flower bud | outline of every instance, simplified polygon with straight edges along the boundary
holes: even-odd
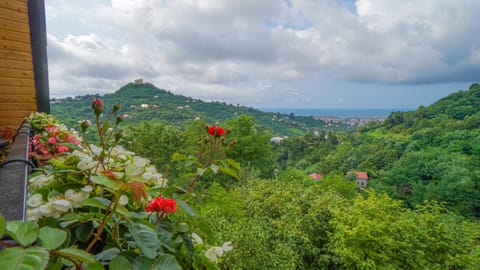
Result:
[[[86,132],[85,131],[91,124],[92,123],[88,120],[84,120],[80,122],[80,127],[81,125],[82,132]]]
[[[121,131],[118,131],[115,135],[115,141],[118,141],[124,136],[123,131],[119,130]]]
[[[97,115],[95,116],[99,116],[102,112],[103,114],[103,103],[100,99],[96,98],[92,103],[92,109],[93,109],[95,114]]]
[[[120,108],[120,104],[118,103],[114,105],[112,110],[113,112],[117,112]]]
[[[125,116],[123,115],[118,115],[116,118],[116,124],[118,124],[124,120]]]

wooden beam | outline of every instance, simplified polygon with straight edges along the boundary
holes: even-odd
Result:
[[[28,21],[24,21],[20,22],[10,20],[7,18],[0,18],[0,28],[3,29],[11,30],[29,34],[30,30],[29,31],[29,26]]]
[[[27,33],[17,31],[2,29],[0,29],[0,39],[3,40],[19,41],[20,42],[30,43],[31,42],[30,35]]]
[[[0,8],[0,18],[1,18],[14,21],[16,22],[27,23],[29,22],[28,12],[26,12],[16,11],[4,8]]]
[[[28,112],[37,110],[36,109],[36,103],[3,103],[0,107],[0,112],[2,112],[2,116],[5,113],[7,113],[15,111],[20,112],[24,112],[28,111]]]
[[[15,11],[26,13],[28,12],[28,8],[27,5],[28,0],[27,1],[9,0],[2,0],[0,3],[0,8],[3,8]]]
[[[18,51],[22,52],[26,52],[30,53],[32,52],[31,47],[31,43],[26,42],[22,42],[6,40],[1,40],[0,44],[0,48],[2,49]]]
[[[37,110],[28,111],[24,110],[26,111],[4,111],[2,112],[2,116],[1,120],[12,118],[21,118],[23,119],[28,116],[31,112],[35,111]]]
[[[33,71],[33,65],[31,61],[16,60],[10,59],[4,59],[0,58],[0,68],[16,69],[20,69],[24,70]]]
[[[0,75],[0,87],[16,86],[23,87],[34,87],[34,83],[33,78],[25,78],[27,79],[19,78],[11,78],[5,77],[2,75],[4,74]]]
[[[16,69],[0,68],[0,76],[10,78],[17,78],[32,79],[33,81],[33,72],[32,70]],[[1,94],[0,97],[1,99]]]
[[[0,59],[9,59],[23,61],[27,62],[31,62],[32,61],[32,57],[31,53],[25,52],[20,52],[11,50],[3,49],[0,48]]]
[[[0,95],[0,104],[13,103],[23,103],[21,102],[30,103],[36,103],[36,99],[34,96],[28,95],[9,95],[4,94]]]
[[[12,94],[19,95],[30,95],[35,96],[35,91],[34,87],[16,86],[4,86],[0,87],[0,93],[10,95],[14,95]]]

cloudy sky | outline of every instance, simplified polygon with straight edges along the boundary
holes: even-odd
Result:
[[[480,0],[214,0],[46,0],[49,70],[51,97],[60,97],[111,92],[139,77],[171,92],[205,100],[215,100],[261,108],[413,108],[431,103],[437,99],[457,90],[467,89],[471,83],[480,81],[480,19]]]

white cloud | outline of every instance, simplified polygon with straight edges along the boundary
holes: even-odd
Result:
[[[197,97],[208,97],[239,103],[274,97],[273,89],[259,86],[265,83],[275,85],[279,93],[288,93],[288,87],[280,91],[282,82],[307,80],[320,74],[332,74],[341,80],[368,83],[384,83],[388,84],[472,81],[477,78],[480,67],[480,36],[475,34],[480,25],[476,14],[480,7],[480,1],[467,0],[463,1],[411,0],[400,1],[374,0],[358,0],[352,5],[347,1],[292,0],[284,1],[230,0],[226,1],[200,0],[118,0],[94,2],[47,0],[47,23],[55,24],[48,36],[50,74],[52,94],[60,94],[64,90],[90,91],[94,89],[99,92],[116,90],[117,86],[141,76],[161,87]],[[69,22],[62,28],[58,23],[66,12],[72,22],[74,10],[81,14],[78,25]],[[279,94],[283,98],[293,98],[288,94]]]

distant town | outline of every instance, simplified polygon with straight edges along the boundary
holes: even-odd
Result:
[[[380,122],[384,121],[386,117],[351,117],[345,118],[334,116],[313,116],[315,119],[324,121],[325,122],[329,125],[338,124],[342,123],[353,127],[357,127],[365,125],[370,122]]]

